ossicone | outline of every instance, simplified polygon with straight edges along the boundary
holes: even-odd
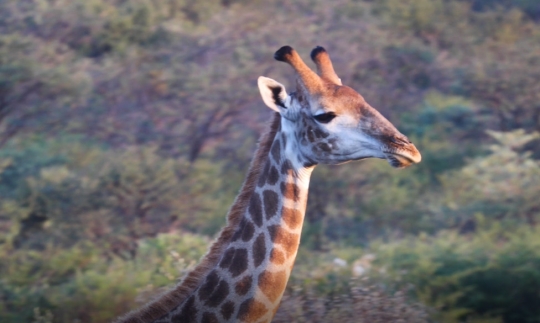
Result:
[[[290,46],[283,46],[274,54],[274,58],[279,61],[287,63],[295,70],[301,83],[307,92],[312,93],[317,93],[321,91],[322,81],[320,77],[313,71],[308,67],[297,52]]]
[[[294,49],[290,46],[287,45],[282,47],[277,51],[275,52],[274,56],[275,60],[284,62],[289,63],[290,58]]]
[[[310,56],[316,65],[320,76],[327,81],[328,81],[337,85],[342,85],[341,80],[337,75],[334,70],[330,57],[326,50],[321,46],[316,46],[312,51]]]

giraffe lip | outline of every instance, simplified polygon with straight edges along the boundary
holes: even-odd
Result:
[[[396,168],[404,168],[409,166],[413,164],[419,163],[421,160],[421,155],[415,148],[413,152],[385,152],[386,158],[390,165]]]
[[[409,166],[413,163],[409,158],[395,154],[389,154],[386,159],[391,166],[395,168],[404,168]]]

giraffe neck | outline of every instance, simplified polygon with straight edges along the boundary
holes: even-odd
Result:
[[[194,292],[182,305],[157,322],[270,322],[277,310],[291,272],[298,249],[307,200],[309,181],[313,166],[304,167],[304,162],[301,157],[296,155],[297,144],[287,120],[282,119],[281,127],[275,137],[265,162],[261,163],[264,167],[257,180],[247,207],[219,261],[206,277],[202,278],[199,286]]]

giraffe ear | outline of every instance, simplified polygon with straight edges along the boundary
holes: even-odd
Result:
[[[263,100],[266,105],[275,111],[281,113],[285,112],[287,108],[285,104],[288,95],[284,86],[280,83],[270,78],[260,76],[258,79],[258,86]]]

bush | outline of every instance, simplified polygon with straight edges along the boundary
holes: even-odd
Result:
[[[435,237],[412,238],[401,241],[373,246],[378,258],[376,262],[380,271],[376,276],[384,278],[400,288],[410,288],[420,301],[435,308],[444,322],[474,322],[481,319],[492,320],[498,319],[510,323],[540,322],[540,293],[538,288],[540,284],[540,230],[536,228],[520,227],[512,230],[496,225],[486,228],[481,227],[476,234],[469,236],[460,235],[454,232],[443,232]],[[478,216],[477,220],[482,223],[484,217]]]
[[[474,218],[476,213],[482,213],[487,217],[513,227],[514,223],[526,223],[534,226],[539,220],[540,201],[537,199],[540,194],[540,162],[532,158],[531,153],[524,149],[527,143],[537,139],[540,135],[536,133],[526,134],[522,129],[511,132],[499,132],[489,131],[489,135],[497,141],[489,147],[490,152],[488,155],[471,159],[461,169],[450,171],[440,177],[444,191],[444,198],[441,204],[446,207],[448,219],[453,219],[455,224],[465,230],[474,230],[475,222]],[[467,225],[471,228],[463,228]]]
[[[137,146],[114,150],[87,143],[84,149],[78,140],[65,139],[20,143],[18,149],[5,149],[0,154],[3,171],[0,175],[0,193],[6,193],[0,201],[0,218],[8,223],[0,228],[0,241],[11,243],[18,247],[43,248],[48,244],[70,246],[82,239],[105,245],[112,253],[129,255],[138,239],[179,227],[209,234],[215,233],[224,223],[227,208],[240,184],[239,172],[229,171],[229,181],[218,180],[224,163],[212,163],[203,158],[194,166],[182,158],[172,158],[159,155],[153,146]],[[30,158],[36,154],[39,158]]]
[[[104,256],[104,251],[98,246],[88,243],[79,243],[68,250],[57,248],[50,246],[40,252],[22,249],[10,249],[5,244],[0,246],[0,256],[3,260],[0,266],[0,322],[28,322],[39,317],[43,319],[52,314],[53,322],[108,322],[136,307],[153,295],[160,292],[162,287],[171,287],[181,275],[193,267],[206,250],[209,240],[205,237],[181,232],[177,232],[139,241],[136,259]]]

